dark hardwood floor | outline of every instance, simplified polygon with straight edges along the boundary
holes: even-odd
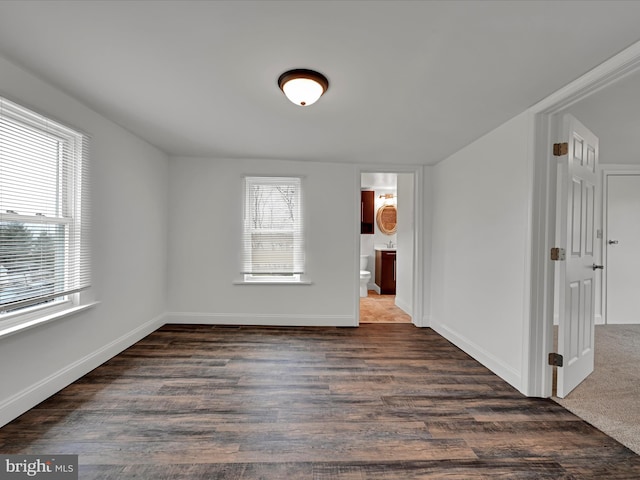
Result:
[[[367,325],[355,328],[165,326],[0,430],[0,453],[79,454],[80,479],[422,479],[435,478],[458,479],[625,479],[640,478],[640,457],[548,399],[528,399],[432,331],[405,324]]]

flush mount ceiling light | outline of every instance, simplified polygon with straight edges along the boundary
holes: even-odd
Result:
[[[279,87],[291,102],[300,106],[308,106],[316,102],[328,89],[329,83],[326,77],[320,73],[315,71],[304,69],[294,69],[283,73],[278,80]]]

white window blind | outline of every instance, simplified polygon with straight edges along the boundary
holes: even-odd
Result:
[[[88,180],[87,176],[88,140],[86,136],[4,99],[0,98],[0,316],[18,309],[37,304],[52,303],[88,287],[90,283]]]
[[[304,273],[303,229],[301,179],[297,177],[245,177],[245,201],[243,247],[243,271],[245,277],[264,278],[273,277],[285,279]]]

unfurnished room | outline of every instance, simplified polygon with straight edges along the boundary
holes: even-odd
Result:
[[[472,0],[428,1],[0,0],[0,478],[115,479],[527,479],[640,479],[640,276],[640,148],[640,1],[619,0]]]

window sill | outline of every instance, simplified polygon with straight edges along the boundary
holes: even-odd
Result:
[[[298,281],[256,281],[239,280],[233,281],[233,285],[261,285],[259,286],[272,285],[282,286],[284,285],[289,286],[312,285],[312,282],[308,280]]]
[[[101,302],[94,301],[92,302],[64,309],[48,314],[29,319],[17,320],[13,322],[8,321],[6,326],[0,323],[0,339],[4,338],[23,331],[72,315],[92,308]]]

